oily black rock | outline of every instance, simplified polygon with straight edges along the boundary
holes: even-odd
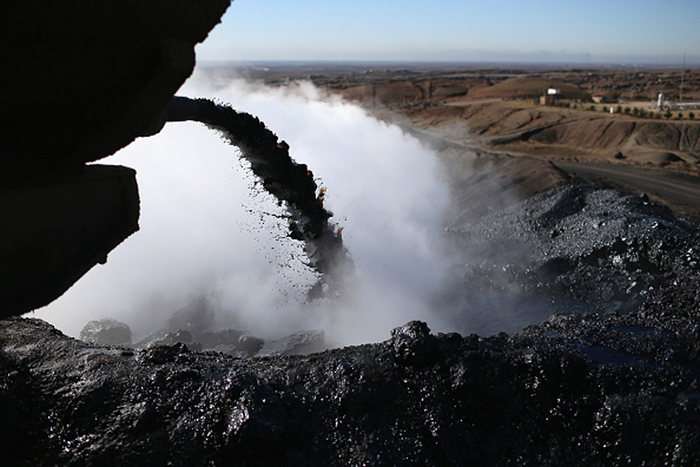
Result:
[[[656,280],[634,307],[556,314],[513,335],[432,334],[425,323],[414,321],[395,329],[385,342],[325,351],[308,355],[275,355],[242,359],[218,352],[195,352],[182,342],[139,349],[99,346],[68,338],[41,320],[15,318],[0,322],[0,447],[8,465],[409,465],[593,465],[644,464],[697,465],[700,461],[700,273],[697,268],[697,231],[694,225],[675,218],[643,198],[593,187],[567,187],[527,201],[521,214],[513,210],[492,218],[489,225],[499,227],[482,232],[483,245],[505,245],[526,237],[535,247],[522,256],[534,273],[514,277],[534,278],[546,285],[529,291],[579,293],[556,288],[560,277],[590,270],[585,258],[596,257],[599,279],[615,273],[621,262],[636,260],[642,273]],[[566,258],[574,270],[543,268],[553,256]],[[600,237],[583,230],[604,219],[614,227],[599,224]],[[633,239],[622,252],[615,245],[623,235]],[[193,323],[190,314],[180,313],[181,322]],[[583,286],[580,297],[594,301]]]
[[[460,250],[466,251],[462,274],[466,282],[483,284],[489,288],[517,283],[527,295],[547,295],[580,301],[602,312],[617,310],[628,312],[638,308],[651,293],[683,276],[697,273],[700,265],[697,260],[700,244],[700,235],[697,225],[677,218],[664,206],[650,202],[647,197],[595,186],[568,185],[538,195],[478,222],[452,229]]]
[[[101,345],[131,345],[132,341],[132,335],[131,330],[127,324],[110,318],[89,321],[82,329],[80,335],[80,339],[86,342]]]
[[[556,316],[511,338],[504,334],[486,338],[475,335],[431,334],[424,322],[412,322],[393,331],[390,339],[383,343],[339,349],[306,356],[237,359],[220,353],[196,353],[179,344],[136,351],[117,347],[99,347],[68,338],[40,320],[12,319],[1,323],[0,431],[4,455],[19,465],[55,463],[71,465],[361,465],[497,465],[595,465],[648,462],[693,465],[700,461],[698,334],[690,322],[697,322],[697,316],[686,316],[658,300],[640,312],[624,316]],[[697,277],[685,285],[700,285]]]

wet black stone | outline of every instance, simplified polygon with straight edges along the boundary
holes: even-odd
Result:
[[[80,339],[93,344],[104,345],[130,345],[132,336],[131,330],[128,325],[110,318],[105,319],[90,321],[82,329],[80,335]]]
[[[397,362],[421,366],[427,364],[434,357],[435,343],[434,337],[430,335],[430,331],[426,323],[418,321],[412,321],[401,327],[395,329],[391,332],[392,337],[391,341],[395,358]]]
[[[465,280],[473,282],[472,278],[496,277],[491,283],[518,283],[527,294],[540,296],[544,294],[572,299],[591,304],[601,312],[616,310],[628,312],[639,308],[653,291],[672,283],[678,277],[698,272],[697,253],[682,254],[689,251],[697,252],[700,245],[700,234],[696,225],[674,217],[669,208],[649,202],[648,198],[594,186],[571,185],[549,191],[480,221],[475,225],[467,225],[452,230],[465,250],[475,252],[472,256],[478,258],[466,273]]]
[[[690,465],[698,460],[700,441],[698,434],[698,330],[689,324],[697,320],[666,302],[652,302],[641,311],[622,316],[560,315],[511,337],[504,334],[487,338],[449,334],[431,335],[425,323],[413,322],[395,330],[385,343],[345,348],[307,356],[237,359],[222,354],[189,352],[183,345],[161,346],[124,355],[67,338],[39,321],[17,319],[0,323],[2,375],[0,430],[17,443],[4,449],[17,455],[31,451],[34,460],[92,463],[112,457],[118,462],[139,459],[138,452],[151,463],[197,464],[237,462],[261,465],[287,464],[342,465],[363,463],[460,465],[464,463],[538,465],[674,462]],[[52,433],[61,433],[59,442],[41,443]],[[687,295],[698,310],[697,292]],[[684,358],[668,358],[669,352],[683,352]]]
[[[524,215],[513,211],[491,218],[484,245],[512,244],[520,238],[535,246],[525,257],[530,268],[550,264],[537,270],[547,293],[560,292],[591,299],[587,287],[618,298],[602,297],[600,305],[621,299],[618,309],[558,313],[513,335],[432,334],[426,324],[415,320],[394,330],[385,342],[308,354],[239,358],[217,352],[193,352],[183,343],[140,349],[103,347],[69,338],[42,321],[29,319],[0,320],[0,445],[5,459],[19,459],[19,464],[130,465],[605,465],[700,465],[700,275],[697,264],[697,228],[638,197],[586,187],[561,189],[527,202]],[[654,285],[616,297],[624,280],[621,271]],[[582,288],[556,288],[575,274]],[[235,330],[220,335],[206,334],[211,342],[233,338]],[[600,236],[582,229],[604,221],[612,225],[599,225]],[[639,300],[635,306],[624,306],[629,299]],[[573,208],[563,201],[573,196]]]

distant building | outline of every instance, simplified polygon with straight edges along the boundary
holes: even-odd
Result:
[[[678,102],[666,101],[663,93],[659,93],[657,100],[657,106],[659,109],[680,111],[685,110],[700,110],[700,102]]]
[[[601,92],[597,92],[592,95],[592,98],[595,103],[612,103],[613,101],[612,97],[609,93],[602,91]]]
[[[557,99],[561,97],[561,90],[554,88],[548,88],[546,95],[539,96],[539,105],[555,105]],[[537,103],[537,101],[534,102]]]

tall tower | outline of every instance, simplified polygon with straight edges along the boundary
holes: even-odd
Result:
[[[686,52],[684,52],[684,57],[683,62],[681,79],[679,97],[679,103],[683,101],[683,97],[684,77],[686,65]]]

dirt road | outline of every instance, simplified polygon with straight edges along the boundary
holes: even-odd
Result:
[[[569,162],[555,162],[556,166],[565,171],[576,175],[591,183],[595,183],[612,186],[634,192],[645,193],[653,200],[665,204],[672,209],[679,215],[700,221],[700,178],[695,176],[653,169],[616,165]]]

